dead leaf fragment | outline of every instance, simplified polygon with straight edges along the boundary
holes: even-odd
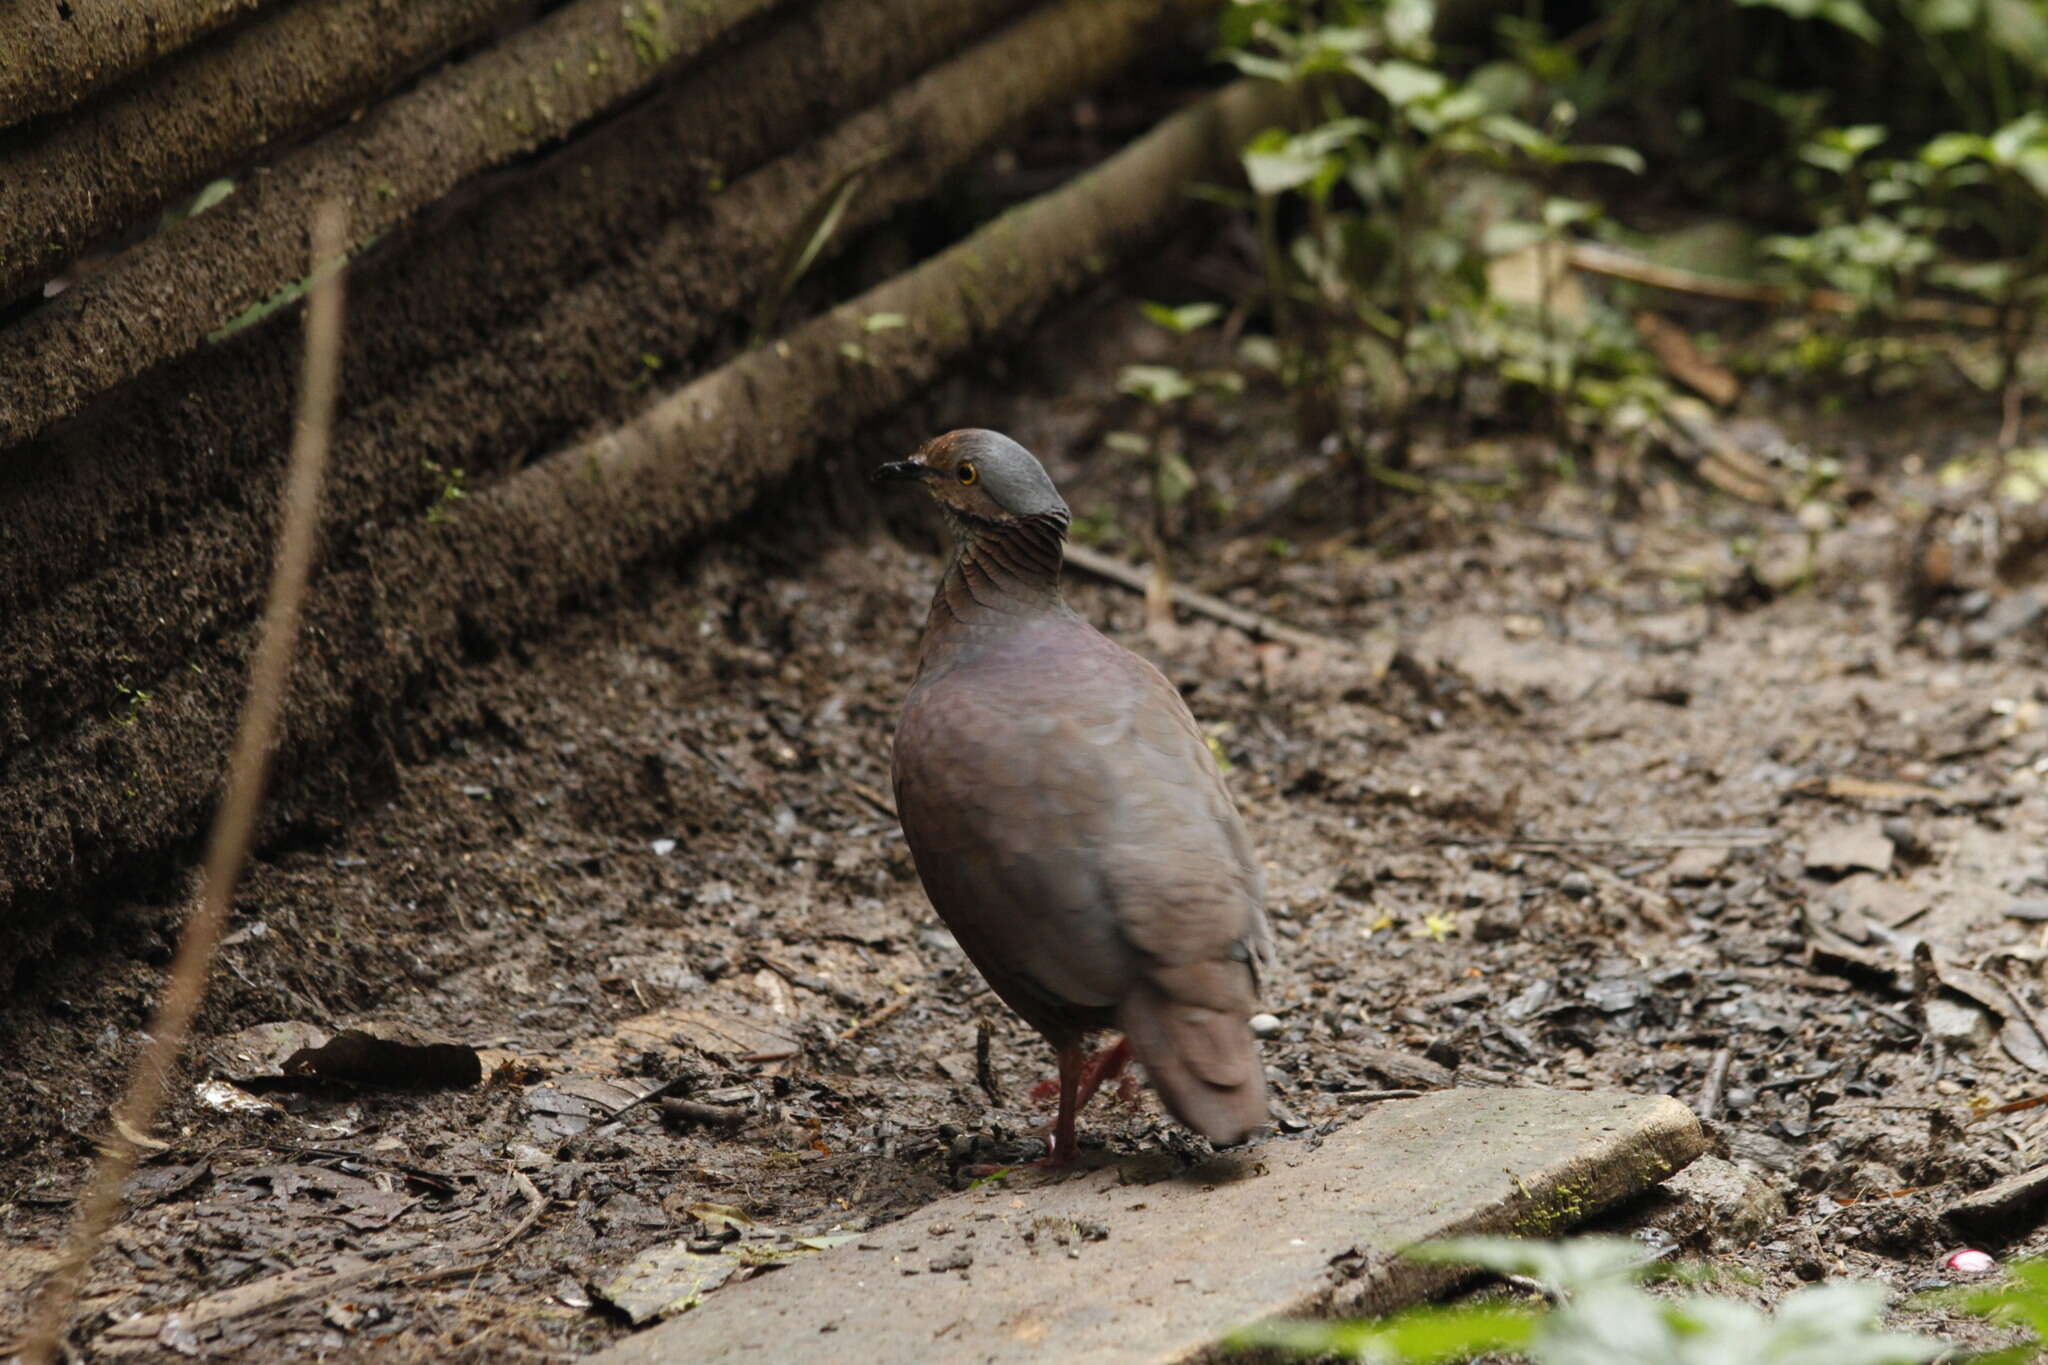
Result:
[[[282,1072],[285,1060],[300,1051],[321,1046],[330,1039],[328,1031],[310,1023],[295,1020],[267,1023],[240,1030],[216,1041],[208,1048],[218,1076],[237,1082],[277,1078]]]
[[[640,1255],[609,1281],[591,1286],[594,1292],[618,1309],[637,1327],[693,1308],[702,1297],[721,1286],[745,1265],[736,1247],[708,1253],[691,1251],[686,1243],[679,1242],[654,1248]]]
[[[1915,783],[1863,779],[1841,774],[1800,784],[1796,791],[1842,801],[1882,804],[1901,804],[1924,801],[1943,806],[1977,804],[1978,799]]]
[[[364,1031],[352,1029],[341,1032],[321,1047],[300,1049],[285,1060],[282,1070],[287,1077],[308,1077],[366,1086],[403,1089],[471,1088],[481,1083],[484,1074],[476,1048],[456,1043],[409,1043],[378,1037]]]
[[[164,1333],[194,1333],[212,1325],[323,1296],[370,1277],[378,1271],[378,1264],[363,1257],[345,1254],[325,1264],[294,1269],[199,1298],[169,1312],[139,1315],[113,1324],[92,1344],[97,1352],[108,1354],[131,1354],[162,1345]]]
[[[1723,847],[1696,846],[1678,849],[1667,868],[1670,882],[1680,885],[1700,885],[1719,880],[1730,857],[1730,850]]]
[[[1638,333],[1658,360],[1672,376],[1718,406],[1728,407],[1740,396],[1741,384],[1737,376],[1701,353],[1688,333],[1660,315],[1646,310],[1635,314],[1634,324]]]
[[[1838,876],[1860,870],[1884,874],[1890,870],[1894,854],[1893,841],[1885,835],[1879,820],[1869,819],[1820,831],[1808,839],[1805,854],[1805,871]]]

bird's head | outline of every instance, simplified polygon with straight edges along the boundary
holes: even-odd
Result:
[[[968,538],[987,529],[1021,521],[1054,522],[1064,531],[1070,511],[1038,460],[1021,445],[1000,433],[982,429],[961,429],[934,438],[908,459],[884,464],[873,475],[875,482],[912,481],[920,483],[946,513],[956,532]]]

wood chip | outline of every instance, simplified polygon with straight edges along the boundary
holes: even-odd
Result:
[[[1651,351],[1671,375],[1718,406],[1731,406],[1741,394],[1741,382],[1730,370],[1704,357],[1688,333],[1658,314],[1642,310],[1634,316],[1635,328]]]
[[[1810,873],[1842,874],[1863,869],[1883,875],[1891,869],[1894,853],[1893,841],[1884,834],[1879,820],[1872,819],[1819,831],[1807,840],[1804,868]]]
[[[128,1354],[153,1350],[164,1327],[175,1316],[189,1331],[327,1295],[371,1277],[379,1269],[375,1262],[360,1256],[344,1255],[322,1265],[298,1268],[196,1299],[168,1312],[139,1315],[114,1324],[93,1343],[95,1350],[112,1354]]]

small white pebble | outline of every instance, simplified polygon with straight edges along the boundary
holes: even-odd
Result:
[[[667,857],[673,852],[676,846],[676,840],[664,838],[652,841],[651,850],[656,856]]]
[[[1252,1016],[1248,1021],[1251,1032],[1257,1037],[1264,1038],[1277,1034],[1282,1029],[1282,1022],[1276,1015],[1269,1013],[1260,1013]]]

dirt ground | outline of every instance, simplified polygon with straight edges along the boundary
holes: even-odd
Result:
[[[722,540],[645,576],[624,604],[488,664],[420,727],[455,737],[405,761],[391,799],[267,852],[249,879],[215,981],[202,1050],[89,1287],[79,1359],[570,1360],[627,1330],[605,1289],[639,1252],[689,1238],[709,1257],[737,1227],[762,1262],[807,1253],[798,1238],[861,1230],[956,1187],[966,1165],[1028,1158],[1050,1110],[1030,1095],[1051,1058],[990,996],[927,909],[888,804],[889,736],[936,571],[936,528],[917,508],[877,502],[860,473],[945,425],[999,424],[1042,452],[1089,534],[1132,556],[1146,475],[1102,437],[1137,418],[1110,389],[1118,364],[1159,357],[1125,296],[1103,296],[1052,322],[1035,347],[954,384],[888,430],[860,434]],[[1235,508],[1185,536],[1175,563],[1183,580],[1329,638],[1329,650],[1287,649],[1184,612],[1170,640],[1147,631],[1139,596],[1074,575],[1069,592],[1083,614],[1165,666],[1214,737],[1267,866],[1281,965],[1269,988],[1278,1143],[1347,1121],[1375,1091],[1456,1085],[1614,1087],[1701,1103],[1725,1051],[1714,1129],[1728,1154],[1786,1191],[1792,1213],[1755,1245],[1723,1256],[1764,1298],[1823,1274],[1876,1275],[1903,1289],[1940,1281],[1950,1201],[2040,1160],[2045,1110],[1976,1115],[2048,1090],[2048,1046],[2031,1029],[2048,898],[2048,731],[2037,640],[1964,637],[2006,601],[1995,581],[1909,630],[1903,584],[1932,462],[1957,435],[1929,422],[1780,420],[1789,442],[1843,462],[1840,524],[1810,527],[1652,469],[1621,498],[1594,477],[1405,515],[1380,549],[1332,532],[1273,473],[1291,438],[1277,402],[1257,395],[1192,417],[1189,454]],[[0,1341],[58,1240],[168,951],[163,906],[141,906],[18,985],[0,1035]],[[475,1045],[491,1075],[481,1087],[432,1091],[218,1084],[265,1073],[307,1034],[364,1022]],[[1191,1146],[1144,1097],[1097,1101],[1083,1137],[1119,1152]],[[1950,992],[1912,991],[1912,939],[1952,962]],[[2023,1217],[1991,1229],[2002,1257],[2048,1249]],[[1772,555],[1812,549],[1809,581],[1773,592]],[[617,1104],[667,1083],[693,1110],[647,1104],[604,1126]],[[290,1272],[326,1266],[346,1273],[295,1291]]]

